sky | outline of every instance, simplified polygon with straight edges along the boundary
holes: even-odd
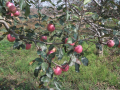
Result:
[[[46,1],[41,3],[42,5],[43,6],[48,6],[52,5],[48,2]],[[55,4],[57,4],[57,1],[59,0],[50,0]],[[39,1],[41,2],[41,0]],[[34,1],[35,0],[33,0],[33,1]],[[64,0],[62,0],[62,1],[63,1]],[[32,7],[33,7],[33,6],[32,5]]]
[[[41,3],[42,5],[43,6],[48,6],[52,5],[48,2],[46,1]],[[57,1],[59,0],[50,0],[55,4],[57,4]],[[120,1],[120,0],[116,0],[116,1]],[[30,6],[33,7],[35,6]],[[39,1],[41,2],[41,0]],[[100,0],[96,0],[98,1]],[[35,0],[33,0],[33,1],[34,1]],[[62,0],[62,1],[63,1],[64,0]],[[62,4],[62,3],[61,2],[61,4]]]

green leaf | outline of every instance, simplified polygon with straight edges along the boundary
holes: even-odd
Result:
[[[80,11],[81,11],[81,8],[77,6],[75,5],[77,4],[72,4],[74,7]]]
[[[57,4],[61,2],[63,0],[58,0],[57,3]]]
[[[44,62],[41,64],[41,66],[43,71],[47,71],[46,70],[48,67],[48,63]]]
[[[40,63],[44,63],[43,62],[42,58],[37,58],[34,60]]]
[[[4,69],[1,67],[0,66],[0,70],[3,74],[4,73]]]
[[[93,15],[95,13],[91,12],[85,12],[85,15]]]
[[[76,15],[73,15],[72,18],[74,19],[78,19],[80,18]]]
[[[0,41],[4,39],[6,35],[7,34],[2,34],[4,35],[0,36]]]
[[[62,19],[60,19],[59,22],[61,25],[64,25],[64,22],[66,22]]]
[[[50,66],[46,71],[46,75],[50,78],[54,77],[53,76],[53,70]]]
[[[120,21],[118,21],[118,25],[120,26]]]
[[[41,82],[49,82],[50,80],[51,79],[46,76],[44,76],[41,78]]]
[[[16,41],[13,46],[14,49],[18,48],[22,43],[22,41]]]
[[[113,30],[113,35],[116,35],[118,32],[119,31]]]
[[[19,6],[22,11],[23,7],[23,6],[25,2],[23,1],[25,0],[20,0]]]
[[[88,66],[88,59],[86,57],[82,57],[81,59],[82,63],[86,66]]]
[[[38,74],[41,69],[41,66],[37,66],[34,71],[34,76],[37,77],[38,77]]]
[[[73,43],[72,40],[72,38],[70,36],[67,41],[67,43]]]
[[[50,45],[49,47],[49,51],[51,51],[54,47],[54,45]]]
[[[102,45],[100,43],[96,43],[96,48],[101,50],[102,52]]]
[[[75,64],[75,71],[77,72],[81,71],[79,69],[80,65],[76,63]]]
[[[25,49],[25,45],[23,44],[22,44],[19,46],[23,49]]]
[[[57,56],[59,61],[60,60],[62,59],[64,54],[63,55],[63,51],[62,48],[58,48],[56,56]]]
[[[57,10],[59,10],[63,9],[63,5],[59,5],[61,6],[58,6]]]
[[[115,43],[115,46],[118,47],[119,43],[119,39],[116,37],[113,38],[113,39]]]
[[[74,51],[72,48],[71,50],[67,52],[67,55],[71,55]]]
[[[39,22],[38,24],[37,22],[35,25],[35,28],[39,28],[40,26]]]
[[[47,21],[48,17],[48,16],[45,15],[42,19],[42,21]]]
[[[82,45],[83,41],[84,40],[79,40],[78,43],[80,45]]]
[[[46,56],[46,52],[42,51],[43,50],[39,50],[38,49],[37,54],[42,56],[44,59]]]
[[[57,90],[62,90],[60,89],[62,86],[59,82],[55,81],[54,81],[54,83],[56,87]]]
[[[84,0],[84,5],[85,5],[90,2],[92,1],[90,0]]]
[[[51,61],[54,57],[55,59],[55,53],[52,53],[48,55],[48,60],[50,64],[51,62]]]
[[[41,44],[40,47],[42,50],[43,51],[45,52],[47,50],[47,46],[45,44]]]
[[[27,2],[26,4],[25,11],[25,15],[26,17],[29,16],[30,12],[30,6]]]
[[[71,55],[71,61],[76,62],[76,58],[75,55]]]
[[[96,12],[95,14],[92,15],[92,17],[94,20],[98,20],[99,16]]]

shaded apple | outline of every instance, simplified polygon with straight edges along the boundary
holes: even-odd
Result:
[[[113,47],[115,44],[113,40],[109,40],[107,43],[108,48],[109,47]]]
[[[31,44],[26,44],[26,50],[29,50],[31,48]]]
[[[59,75],[63,72],[62,71],[61,67],[57,66],[55,67],[57,68],[53,68],[54,73],[55,75]]]
[[[14,13],[13,14],[15,17],[20,15],[20,13],[21,12],[17,11]]]
[[[8,34],[7,37],[8,41],[13,42],[15,41],[15,37],[12,37],[11,34]]]
[[[64,65],[62,65],[62,71],[67,72],[69,69],[69,65],[67,63]]]
[[[81,53],[83,49],[81,45],[77,45],[74,49],[75,52],[77,53]]]
[[[42,41],[47,40],[47,36],[42,36],[40,40]]]
[[[119,43],[118,48],[120,48],[120,40]]]
[[[9,9],[9,12],[14,13],[15,13],[17,9],[16,8],[16,7],[12,5],[13,6],[11,6],[7,9]]]
[[[76,43],[67,43],[70,44],[72,46],[76,45],[74,44]],[[68,38],[66,38],[65,41],[66,44],[67,42]]]
[[[55,28],[53,24],[48,24],[47,28],[48,30],[48,31],[52,32],[56,29]]]

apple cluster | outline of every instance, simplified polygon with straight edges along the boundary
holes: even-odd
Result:
[[[60,66],[56,65],[55,69],[54,67],[53,70],[55,75],[60,75],[62,72],[63,70],[65,72],[69,70],[69,66],[67,62],[66,64]],[[78,53],[78,54],[82,52],[83,49],[81,45],[78,45],[74,47],[74,52]],[[52,24],[48,24],[47,28],[49,32],[53,32],[55,29],[54,25]],[[8,33],[7,38],[9,42],[14,42],[16,38],[12,36],[11,35],[10,33],[9,35]],[[51,55],[49,54],[56,52],[56,48],[54,47],[52,50],[48,51],[47,55]],[[45,42],[43,41],[47,40],[47,36],[42,36],[39,38],[41,39],[39,40]],[[26,44],[26,50],[29,50],[31,48],[31,44],[27,43]],[[72,43],[67,43],[73,46],[75,45],[75,41],[74,43],[70,44]],[[66,44],[68,39],[68,38],[66,38],[65,41]],[[53,60],[55,57],[52,59]],[[40,56],[40,55],[39,54],[39,56]]]
[[[55,75],[59,75],[63,72],[61,71],[66,72],[69,70],[69,66],[68,63],[65,64],[61,66],[63,67],[57,66],[54,68],[53,69]]]
[[[7,35],[7,39],[9,42],[13,42],[17,39],[16,38],[11,36],[11,34],[9,34]],[[26,43],[26,48],[25,46],[26,50],[29,50],[31,48],[31,44]]]
[[[109,47],[113,47],[115,44],[116,43],[112,40],[109,40],[107,43],[108,48]],[[120,48],[120,40],[119,43],[118,48]]]
[[[11,16],[15,16],[16,17],[20,15],[20,13],[14,5],[14,4],[8,1],[7,3],[6,1],[6,8],[7,6],[9,11],[8,15],[11,14]]]

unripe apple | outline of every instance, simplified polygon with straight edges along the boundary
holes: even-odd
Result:
[[[69,65],[67,64],[63,65],[62,66],[62,71],[64,71],[65,72],[69,70]]]
[[[12,14],[15,16],[19,16],[20,14],[19,10],[18,12],[17,10],[16,12]]]
[[[48,30],[48,31],[52,32],[56,29],[55,28],[53,24],[48,24],[47,28]]]
[[[83,49],[81,45],[77,45],[74,49],[75,52],[77,53],[81,53]]]
[[[74,44],[76,43],[71,43],[73,44],[69,43],[67,44],[69,44],[72,46],[76,45]],[[65,41],[66,44],[68,39],[68,38],[66,38]]]
[[[16,8],[16,7],[12,5],[12,6],[9,7],[9,12],[14,13],[15,13],[17,9]]]
[[[56,48],[55,47],[50,51],[56,52]]]
[[[8,34],[7,37],[8,41],[13,42],[15,41],[15,37],[12,37],[11,34]]]
[[[57,68],[53,68],[54,73],[55,75],[59,75],[63,72],[62,71],[61,67],[57,66],[55,67]]]
[[[43,40],[47,40],[47,36],[42,36],[40,40],[43,41]]]
[[[107,43],[108,48],[109,47],[113,47],[115,44],[113,40],[109,40]]]
[[[120,40],[119,43],[118,48],[120,48]]]
[[[26,50],[29,50],[31,48],[31,44],[26,44]]]
[[[14,6],[14,4],[8,1],[7,3],[6,1],[6,5],[9,9],[10,6]]]

